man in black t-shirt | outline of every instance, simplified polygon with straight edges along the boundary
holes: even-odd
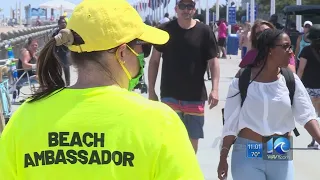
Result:
[[[155,45],[150,59],[149,68],[149,98],[153,100],[159,100],[154,89],[158,71],[161,56],[163,57],[161,83],[161,101],[167,104],[176,111],[184,123],[189,134],[190,140],[196,152],[198,145],[198,139],[203,138],[204,112],[204,106],[205,102],[208,98],[204,81],[204,76],[208,63],[211,71],[212,83],[212,90],[209,95],[209,103],[210,109],[217,105],[218,101],[218,91],[220,71],[217,57],[218,53],[217,41],[213,32],[209,26],[195,21],[193,17],[196,10],[194,0],[179,0],[175,8],[178,18],[162,25],[159,28],[168,32],[170,36],[169,41],[164,45]]]

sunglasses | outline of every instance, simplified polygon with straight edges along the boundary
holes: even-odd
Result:
[[[281,47],[286,51],[289,52],[291,49],[292,51],[293,46],[288,44],[283,44],[281,45],[276,45],[274,46]]]
[[[181,10],[185,10],[185,9],[189,10],[193,10],[195,8],[195,4],[190,4],[178,3],[178,8]]]

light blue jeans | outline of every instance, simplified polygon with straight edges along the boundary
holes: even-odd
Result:
[[[232,154],[231,165],[231,171],[233,180],[294,180],[294,166],[292,160],[288,161],[279,161],[265,160],[262,158],[246,158],[246,147],[247,143],[257,143],[257,142],[250,140],[244,138],[238,137],[234,145]]]

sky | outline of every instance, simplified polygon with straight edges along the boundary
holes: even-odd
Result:
[[[24,6],[31,4],[31,7],[34,8],[38,8],[38,6],[42,3],[49,1],[50,0],[0,0],[0,5],[1,3],[0,9],[1,7],[4,11],[0,14],[4,14],[5,17],[9,17],[10,15],[10,7],[15,8],[16,4],[17,3],[21,2],[21,7],[23,14],[23,18],[24,16]],[[175,14],[174,9],[175,4],[175,0],[170,0],[169,6],[168,8],[170,17],[174,15]],[[206,4],[206,0],[200,0],[200,4],[202,9],[205,9]],[[72,3],[77,4],[81,2],[83,0],[66,0]],[[210,7],[212,7],[216,1],[217,0],[208,0],[209,6]],[[131,4],[135,2],[139,2],[139,0],[126,0]],[[225,0],[221,0],[219,1],[221,4],[225,4]],[[147,0],[140,0],[144,2],[149,1]],[[142,13],[141,15],[143,16],[146,15]]]

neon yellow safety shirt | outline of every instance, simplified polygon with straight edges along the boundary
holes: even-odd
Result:
[[[0,139],[0,180],[114,180],[200,180],[204,179],[184,125],[174,111],[162,103],[148,100],[140,95],[114,86],[83,89],[65,89],[50,97],[31,104],[25,103],[16,111],[6,127]]]

